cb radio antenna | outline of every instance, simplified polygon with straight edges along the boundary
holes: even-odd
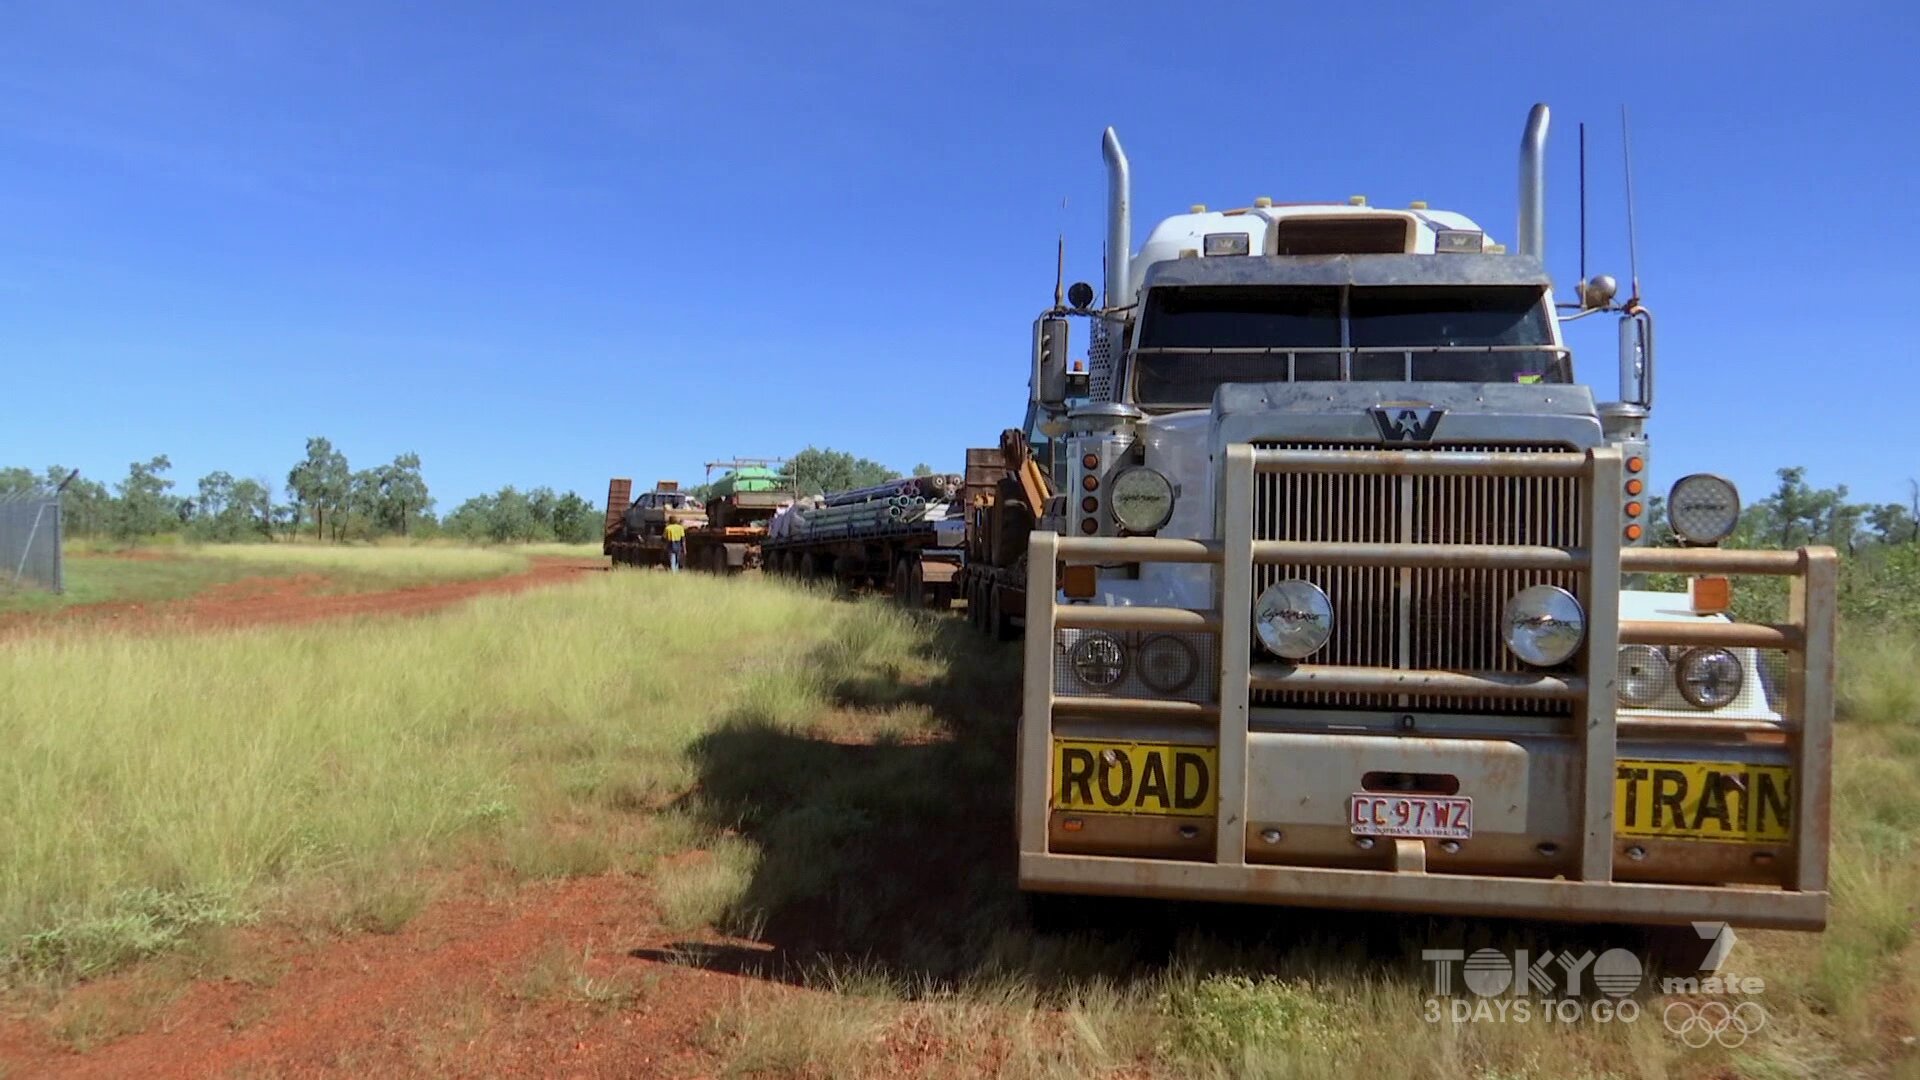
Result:
[[[1586,159],[1585,122],[1580,122],[1578,126],[1579,198],[1579,280],[1583,288],[1587,278],[1587,238]]]

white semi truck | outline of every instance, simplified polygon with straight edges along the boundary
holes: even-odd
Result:
[[[1666,507],[1681,546],[1649,547],[1653,322],[1636,296],[1616,305],[1610,278],[1580,282],[1577,303],[1560,305],[1543,261],[1546,106],[1534,106],[1522,138],[1517,238],[1510,252],[1465,215],[1426,207],[1271,203],[1170,216],[1132,249],[1129,164],[1111,128],[1103,143],[1110,185],[1105,302],[1081,284],[1036,323],[1027,441],[1051,480],[1051,499],[1025,551],[1024,682],[1018,765],[1019,880],[1029,892],[1153,896],[1312,906],[1646,923],[1704,920],[1818,930],[1826,920],[1836,558],[1830,549],[1720,550],[1740,511],[1732,485],[1708,474],[1681,478]],[[1610,313],[1620,319],[1619,395],[1602,403],[1577,376],[1562,320]],[[1778,624],[1742,625],[1726,615],[1735,576],[1790,578],[1789,610]],[[1622,588],[1640,573],[1688,574],[1686,594]],[[1085,372],[1067,362],[1068,326],[1078,318],[1090,329]]]

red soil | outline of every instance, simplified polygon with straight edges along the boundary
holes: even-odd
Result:
[[[137,631],[173,631],[292,624],[359,615],[420,615],[480,595],[509,592],[576,579],[580,574],[607,571],[605,560],[535,556],[525,572],[477,580],[434,583],[386,591],[330,595],[321,591],[326,579],[320,575],[251,578],[223,583],[191,597],[155,602],[114,602],[75,606],[51,612],[0,616],[0,641],[53,627],[72,626]]]
[[[10,1076],[97,1078],[235,1076],[445,1076],[610,1077],[710,1075],[718,1062],[699,1043],[704,1023],[756,979],[671,962],[666,955],[677,943],[658,929],[638,878],[612,875],[522,886],[505,899],[486,899],[484,883],[469,882],[460,894],[432,905],[396,935],[362,934],[313,942],[288,929],[248,931],[231,948],[271,960],[267,979],[211,978],[188,983],[175,999],[144,1016],[143,1030],[82,1054],[54,1040],[46,1016],[0,1018],[0,1066]],[[133,973],[74,990],[59,1009],[103,1008],[140,991]],[[592,994],[579,989],[580,978],[592,979]]]

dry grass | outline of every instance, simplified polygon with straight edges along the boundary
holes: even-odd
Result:
[[[65,592],[58,595],[41,591],[0,587],[0,612],[36,612],[95,603],[160,601],[190,596],[225,583],[252,577],[322,576],[326,579],[325,589],[338,592],[373,591],[441,581],[479,579],[523,571],[529,564],[522,550],[440,546],[383,546],[304,544],[296,543],[193,545],[175,543],[143,550],[139,558],[122,557],[124,549],[69,545],[64,566]]]
[[[1735,965],[1767,980],[1765,1036],[1738,1050],[1688,1051],[1658,1025],[1428,1022],[1429,973],[1418,951],[1444,933],[1506,948],[1578,945],[1583,929],[1198,907],[1137,911],[1111,904],[1086,932],[1040,933],[1027,920],[1009,870],[1011,737],[1018,690],[1017,652],[977,640],[959,620],[921,619],[759,582],[619,573],[561,590],[489,599],[459,612],[414,622],[217,635],[187,642],[51,640],[0,652],[0,678],[22,689],[0,706],[0,815],[29,825],[0,857],[0,921],[16,976],[104,970],[131,958],[181,948],[257,913],[323,907],[342,925],[397,929],[424,900],[397,871],[489,861],[528,879],[616,870],[644,873],[666,928],[698,939],[708,927],[759,939],[770,968],[710,1023],[702,1041],[730,1075],[849,1077],[915,1072],[951,1076],[1423,1076],[1445,1078],[1882,1075],[1916,1067],[1903,1039],[1920,1031],[1920,944],[1914,935],[1920,876],[1920,710],[1914,709],[1912,640],[1885,636],[1846,658],[1837,773],[1833,926],[1824,934],[1745,933]],[[516,993],[612,1010],[634,1007],[646,988],[612,981],[592,955],[554,954],[530,966]],[[117,1023],[75,1016],[76,1039]]]
[[[424,546],[374,546],[280,543],[188,546],[182,552],[189,558],[243,566],[251,573],[282,575],[311,572],[360,586],[394,587],[434,581],[482,579],[525,570],[527,558],[515,549]]]
[[[1473,946],[1576,947],[1596,931],[1565,927],[1226,909],[1200,905],[1130,911],[1106,901],[1092,909],[1096,932],[1050,935],[1029,929],[999,868],[1006,823],[992,812],[1007,796],[1005,723],[1014,671],[992,647],[945,638],[881,676],[838,685],[840,710],[810,726],[764,730],[735,720],[702,743],[700,789],[710,821],[738,822],[742,840],[759,848],[751,879],[729,904],[707,891],[684,915],[719,909],[712,926],[758,934],[789,956],[826,958],[784,973],[801,987],[748,993],[713,1025],[710,1046],[740,1076],[884,1076],[906,1059],[925,1075],[1263,1077],[1399,1075],[1480,1080],[1526,1077],[1869,1076],[1918,1067],[1908,1038],[1920,1031],[1920,907],[1920,714],[1902,694],[1914,671],[1907,646],[1883,640],[1844,659],[1848,690],[1838,735],[1833,925],[1822,935],[1748,931],[1732,959],[1738,972],[1765,978],[1769,1027],[1744,1048],[1691,1050],[1667,1034],[1655,1013],[1633,1024],[1428,1022],[1431,975],[1418,950],[1464,933]],[[917,851],[932,868],[966,866],[945,888],[893,891],[889,876],[915,875]],[[914,741],[879,738],[888,716],[917,709]],[[1656,952],[1670,936],[1625,930],[1607,941]],[[945,839],[969,830],[987,837],[956,855]],[[853,978],[831,958],[854,958]]]
[[[492,856],[531,878],[593,873],[660,853],[635,815],[691,781],[690,744],[729,715],[806,717],[826,708],[823,683],[808,656],[851,626],[873,622],[866,610],[769,584],[625,573],[540,593],[495,597],[428,619],[170,637],[35,636],[0,650],[0,810],[10,842],[0,849],[0,974],[13,981],[39,973],[93,974],[174,947],[200,927],[225,925],[304,904],[329,881],[359,898],[338,902],[345,922],[379,930],[397,927],[418,907],[414,894],[377,882],[386,867],[426,870]]]

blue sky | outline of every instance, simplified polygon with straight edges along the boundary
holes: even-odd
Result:
[[[1517,136],[1532,101],[1551,103],[1549,256],[1564,293],[1577,275],[1575,123],[1589,123],[1591,268],[1626,275],[1617,107],[1632,109],[1643,291],[1659,318],[1660,380],[1653,430],[1658,487],[1688,470],[1722,471],[1758,498],[1782,463],[1876,501],[1906,500],[1906,477],[1920,475],[1914,309],[1920,80],[1910,53],[1920,22],[1906,5],[1634,7],[1438,5],[1041,6],[896,2],[871,5],[437,4],[70,3],[10,6],[0,59],[0,464],[65,463],[112,480],[134,459],[167,452],[183,487],[213,468],[283,480],[308,435],[327,434],[359,467],[417,450],[442,509],[503,484],[572,487],[599,501],[608,475],[699,480],[705,460],[830,445],[906,468],[922,460],[946,471],[1022,416],[1030,319],[1051,300],[1055,233],[1067,233],[1069,277],[1099,282],[1103,193],[1099,132],[1116,124],[1135,165],[1136,234],[1190,204],[1369,197],[1461,210],[1512,241]],[[1612,390],[1611,324],[1575,338],[1583,377]]]

